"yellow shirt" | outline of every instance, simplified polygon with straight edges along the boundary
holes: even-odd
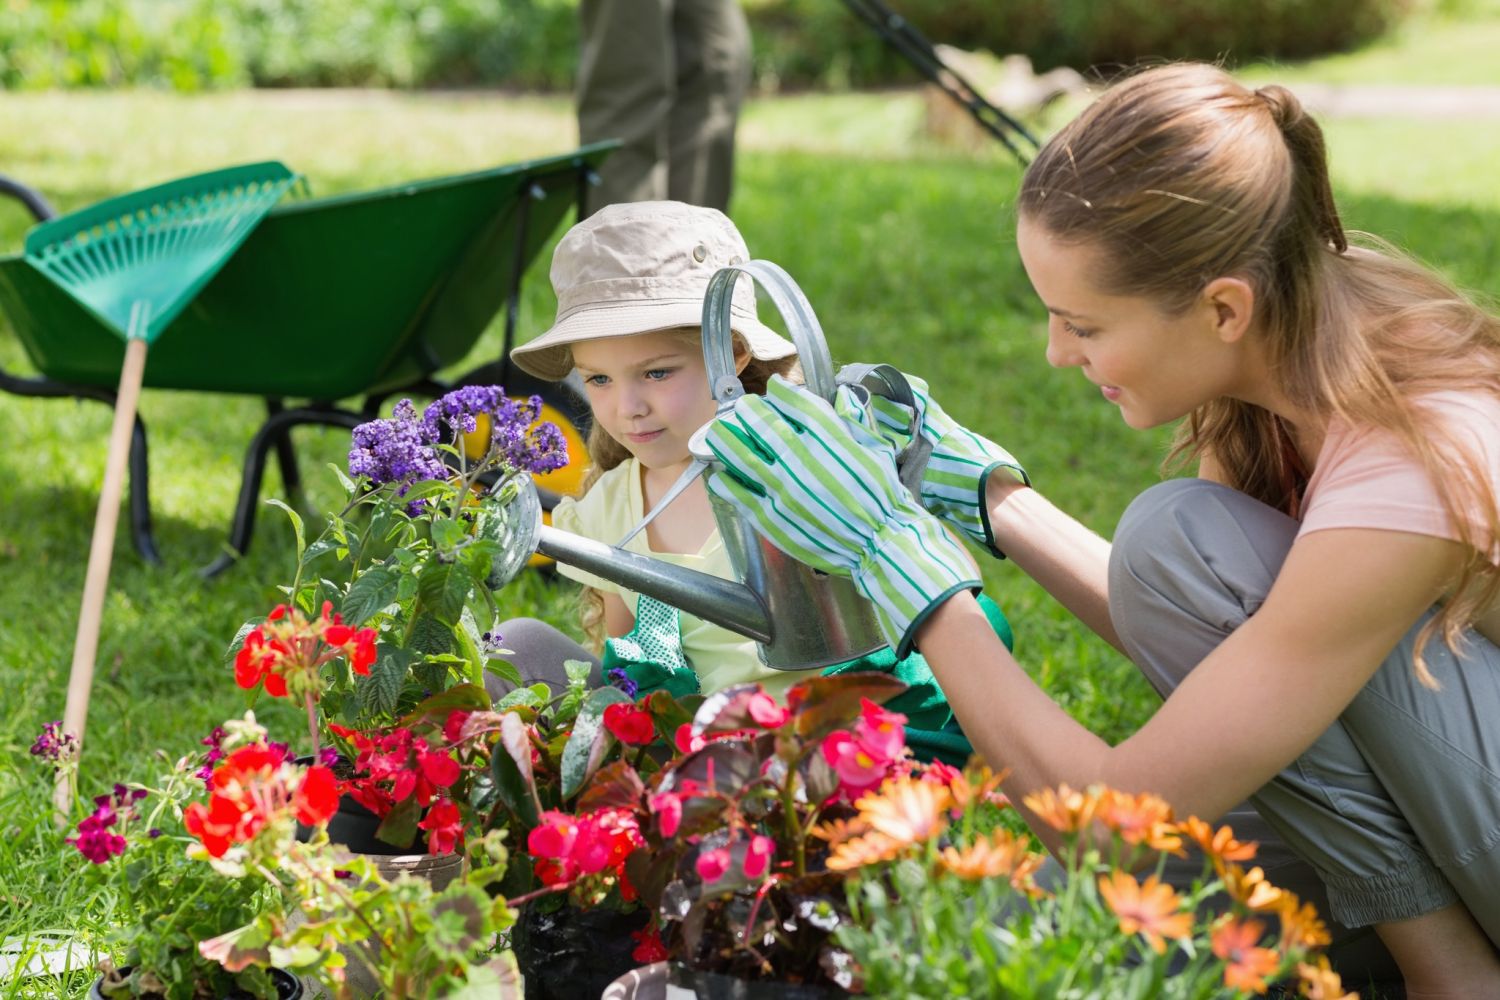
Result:
[[[698,675],[702,693],[709,694],[738,683],[760,682],[770,694],[780,699],[791,685],[821,671],[780,671],[762,664],[754,642],[726,629],[684,613],[679,622],[684,653]],[[641,466],[632,457],[608,472],[580,499],[563,498],[550,516],[554,527],[613,545],[644,517]],[[650,547],[645,530],[639,533],[624,547],[628,550],[725,579],[736,579],[719,533],[715,529],[697,554],[655,553]],[[560,562],[557,567],[560,574],[605,592],[618,594],[634,616],[639,595],[619,585]]]

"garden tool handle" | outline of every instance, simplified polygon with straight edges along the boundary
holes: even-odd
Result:
[[[921,502],[921,488],[927,465],[932,452],[932,443],[921,432],[921,416],[917,410],[916,397],[904,373],[892,365],[883,363],[851,363],[839,369],[836,378],[837,384],[855,386],[905,407],[911,411],[908,443],[896,457],[899,479],[915,499]]]
[[[806,387],[827,401],[833,401],[836,385],[832,362],[823,332],[808,300],[788,273],[778,265],[768,260],[753,260],[720,268],[710,279],[705,295],[701,327],[704,358],[711,392],[721,413],[745,392],[735,369],[731,321],[733,294],[741,275],[747,275],[764,289],[784,320],[797,351]]]
[[[147,351],[147,341],[142,337],[127,340],[115,407],[104,478],[97,507],[71,667],[62,730],[74,734],[82,744],[90,696],[119,511]],[[67,778],[61,775],[54,789],[54,805],[59,816],[65,818],[71,807],[71,787]]]

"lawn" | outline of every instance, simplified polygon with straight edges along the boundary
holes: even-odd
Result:
[[[735,214],[755,254],[781,263],[799,280],[820,315],[837,361],[887,361],[927,378],[949,411],[1008,445],[1049,495],[1106,536],[1129,498],[1156,479],[1168,433],[1134,434],[1076,372],[1049,370],[1042,355],[1042,315],[1015,257],[1011,206],[1020,171],[999,150],[964,153],[926,147],[915,133],[917,99],[907,94],[769,100],[753,106],[745,121]],[[483,167],[570,148],[574,137],[565,99],[336,93],[236,93],[188,98],[154,94],[5,95],[0,170],[40,187],[62,209],[190,171],[264,157],[282,157],[322,194]],[[248,705],[223,666],[224,648],[244,618],[266,611],[293,567],[290,534],[281,515],[267,508],[250,557],[216,581],[200,581],[193,569],[214,557],[225,537],[245,446],[263,411],[255,399],[148,390],[140,408],[153,429],[150,476],[164,569],[144,567],[121,533],[106,609],[84,775],[84,794],[151,773],[150,751],[184,754],[217,722]],[[50,928],[89,930],[107,924],[109,899],[89,895],[76,853],[61,844],[44,817],[44,781],[26,751],[44,722],[59,717],[110,414],[99,404],[2,397],[0,404],[0,684],[6,708],[0,723],[0,938]],[[1500,192],[1482,165],[1500,158],[1500,137],[1453,122],[1333,122],[1329,136],[1347,225],[1380,231],[1471,287],[1500,292]],[[986,584],[1015,622],[1020,658],[1072,714],[1114,741],[1128,735],[1149,714],[1154,698],[1126,661],[1075,623],[1007,563],[988,562]],[[347,434],[306,428],[297,436],[314,510],[331,505],[337,486],[325,464],[343,461]],[[572,591],[533,573],[505,593],[510,608],[572,626]],[[553,315],[544,255],[530,274],[520,316],[523,337],[538,333]],[[81,996],[88,977],[5,986],[0,996]],[[0,252],[17,250],[27,220],[9,202],[0,202]],[[301,731],[282,705],[258,704],[255,710],[285,737]],[[0,366],[30,372],[19,346],[0,322]],[[493,327],[464,366],[494,356],[501,334]],[[316,342],[285,365],[321,364]],[[273,472],[266,496],[281,489]]]

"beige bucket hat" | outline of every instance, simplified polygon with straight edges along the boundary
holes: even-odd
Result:
[[[521,369],[546,380],[562,380],[574,367],[570,345],[579,341],[701,326],[703,301],[710,278],[720,268],[750,259],[745,242],[731,221],[721,212],[676,201],[614,203],[569,229],[555,249],[550,276],[558,301],[557,316],[550,330],[512,351],[510,357]],[[743,279],[738,282],[732,300],[731,329],[742,338],[751,355],[764,361],[795,355],[794,345],[758,320],[753,282]]]

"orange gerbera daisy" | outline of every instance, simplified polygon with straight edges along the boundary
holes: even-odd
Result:
[[[941,866],[963,879],[971,881],[995,877],[1008,877],[1030,856],[1028,836],[1014,834],[1004,829],[997,829],[987,838],[981,838],[967,848],[959,849],[951,846],[943,848],[939,856]]]
[[[960,778],[947,784],[953,795],[955,807],[960,810],[966,809],[973,802],[989,802],[1001,807],[1009,805],[1008,799],[997,790],[1006,773],[997,774],[992,772],[987,766],[980,765],[965,770]]]
[[[1280,957],[1275,950],[1259,946],[1266,930],[1264,923],[1258,920],[1229,917],[1219,923],[1211,934],[1211,949],[1215,955],[1226,962],[1224,973],[1224,984],[1233,989],[1262,994],[1267,990],[1267,978],[1275,973],[1280,963]]]
[[[942,785],[907,776],[887,779],[877,792],[864,795],[854,804],[859,812],[859,821],[903,847],[927,841],[944,830],[948,822],[947,811],[952,801],[952,794],[947,785]]]
[[[1345,992],[1339,974],[1330,969],[1328,957],[1319,955],[1314,963],[1299,963],[1297,970],[1300,982],[1300,994],[1309,1000],[1359,1000],[1359,994],[1355,992]]]
[[[1257,854],[1257,842],[1241,842],[1235,839],[1229,826],[1222,826],[1216,829],[1196,816],[1186,818],[1180,825],[1182,832],[1195,842],[1213,861],[1216,868],[1222,873],[1224,863],[1252,860]]]
[[[1281,923],[1281,942],[1283,948],[1297,947],[1314,948],[1326,946],[1332,941],[1329,932],[1313,904],[1301,902],[1295,894],[1284,890],[1277,902],[1277,910]]]
[[[1275,909],[1281,906],[1286,893],[1265,880],[1263,870],[1258,866],[1247,870],[1238,865],[1228,864],[1223,873],[1223,881],[1226,893],[1234,900],[1256,911]]]
[[[1064,783],[1056,789],[1046,788],[1023,797],[1023,804],[1044,822],[1063,833],[1076,833],[1086,829],[1092,822],[1102,792],[1096,787],[1077,792]]]
[[[839,843],[832,849],[825,863],[830,871],[847,871],[892,860],[899,855],[907,845],[877,832],[872,832]]]
[[[1151,793],[1131,794],[1110,789],[1101,794],[1096,811],[1096,818],[1113,831],[1117,832],[1127,844],[1135,845],[1144,844],[1154,850],[1177,853],[1181,851],[1182,840],[1177,828],[1171,821],[1173,811],[1165,800]]]
[[[1165,938],[1182,939],[1191,935],[1193,914],[1181,911],[1182,901],[1171,886],[1161,883],[1155,874],[1150,876],[1142,884],[1127,872],[1115,870],[1098,879],[1099,892],[1118,919],[1122,932],[1130,936],[1139,932],[1158,955],[1165,952]]]
[[[837,819],[814,825],[809,831],[810,835],[826,841],[832,845],[836,845],[863,835],[868,831],[868,826],[856,817],[850,820],[842,819]]]

